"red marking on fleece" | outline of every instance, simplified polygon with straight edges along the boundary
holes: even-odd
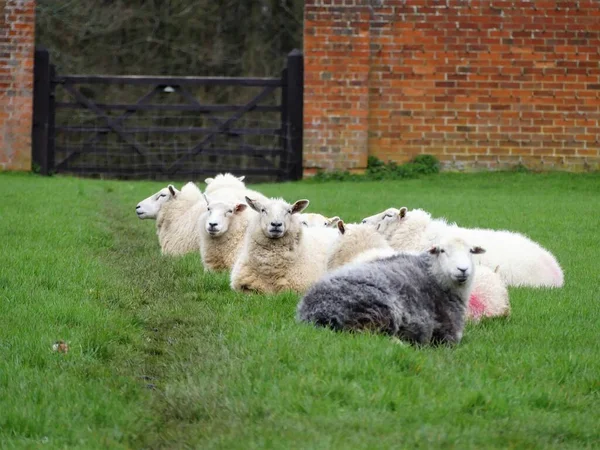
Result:
[[[485,313],[485,307],[484,303],[476,293],[472,293],[470,296],[468,308],[470,312],[472,317],[477,318],[482,317]]]

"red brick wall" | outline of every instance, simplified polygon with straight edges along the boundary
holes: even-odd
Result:
[[[449,168],[505,168],[521,163],[532,168],[555,168],[569,170],[600,170],[600,3],[596,0],[565,1],[523,0],[305,0],[305,64],[304,153],[307,172],[315,168],[359,169],[365,167],[368,154],[384,160],[405,161],[420,153],[434,154]]]
[[[0,170],[31,170],[31,141],[33,86],[33,70],[35,23],[35,0],[0,0]]]

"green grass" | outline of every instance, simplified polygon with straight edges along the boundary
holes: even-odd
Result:
[[[455,348],[418,349],[400,346],[381,336],[341,334],[297,324],[294,317],[297,295],[247,296],[229,291],[227,275],[204,275],[198,255],[175,258],[160,257],[153,222],[136,219],[134,205],[161,187],[163,183],[106,181],[0,174],[0,308],[0,448],[323,448],[597,448],[600,437],[600,232],[600,175],[496,173],[491,174],[445,174],[400,182],[322,183],[307,182],[257,186],[268,195],[311,199],[310,211],[356,220],[391,206],[421,207],[465,226],[507,228],[522,231],[551,250],[563,265],[567,284],[561,290],[510,288],[513,317],[468,325],[463,342]],[[52,352],[53,341],[68,340],[70,353]]]

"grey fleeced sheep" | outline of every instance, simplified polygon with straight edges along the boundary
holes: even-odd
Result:
[[[349,265],[327,275],[311,287],[298,306],[297,313],[298,320],[336,329],[353,331],[369,330],[382,332],[415,344],[444,343],[458,343],[462,337],[474,268],[472,255],[485,252],[479,247],[470,247],[462,239],[454,238],[443,242],[420,254],[398,254],[387,258],[365,263]]]

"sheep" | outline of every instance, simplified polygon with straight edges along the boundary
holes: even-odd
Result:
[[[231,270],[244,242],[244,237],[250,216],[256,213],[248,209],[246,203],[211,201],[206,195],[207,210],[200,218],[200,251],[205,271],[218,271]]]
[[[180,192],[176,192],[169,201],[163,202],[156,217],[157,223],[156,222],[157,233],[161,249],[162,255],[181,255],[192,252],[199,251],[200,247],[199,238],[199,218],[206,210],[206,203],[198,187],[193,183],[189,183],[184,186]]]
[[[198,216],[203,213],[206,206],[200,190],[194,183],[189,182],[179,191],[173,185],[169,185],[136,205],[136,214],[141,219],[157,219],[156,228],[162,255],[179,255],[199,250],[199,244],[197,236],[197,228],[196,224]]]
[[[253,291],[263,293],[275,293],[287,290],[303,292],[326,272],[327,256],[328,249],[337,238],[338,233],[334,229],[324,228],[307,228],[302,225],[299,215],[309,204],[309,200],[298,200],[292,205],[281,199],[272,199],[261,201],[246,197],[246,202],[257,214],[253,215],[249,222],[242,250],[232,269],[231,276],[231,288],[238,291]]]
[[[329,271],[333,270],[342,266],[353,262],[364,261],[390,256],[396,253],[383,236],[377,232],[374,228],[368,225],[358,224],[345,224],[342,219],[337,222],[337,227],[341,236],[332,247],[328,256],[328,261],[327,266]]]
[[[300,213],[301,222],[304,226],[309,227],[335,228],[336,224],[341,219],[337,216],[328,218],[320,214],[314,213]]]
[[[460,342],[463,332],[468,302],[475,268],[472,255],[485,252],[481,247],[468,245],[464,240],[457,238],[442,240],[427,251],[419,254],[399,253],[393,256],[368,262],[348,265],[328,274],[310,288],[297,306],[297,320],[338,330],[356,331],[367,330],[382,332],[411,343],[423,345],[438,343],[456,344]]]
[[[515,232],[484,229],[469,229],[459,227],[455,224],[448,224],[444,219],[433,219],[429,213],[419,209],[409,211],[405,206],[399,209],[390,208],[379,214],[362,219],[364,223],[373,225],[383,235],[394,249],[402,251],[423,251],[441,237],[451,234],[469,240],[486,244],[487,253],[476,258],[476,262],[486,266],[493,270],[499,267],[498,273],[508,286],[557,287],[563,286],[564,280],[562,269],[551,253],[524,235]]]

